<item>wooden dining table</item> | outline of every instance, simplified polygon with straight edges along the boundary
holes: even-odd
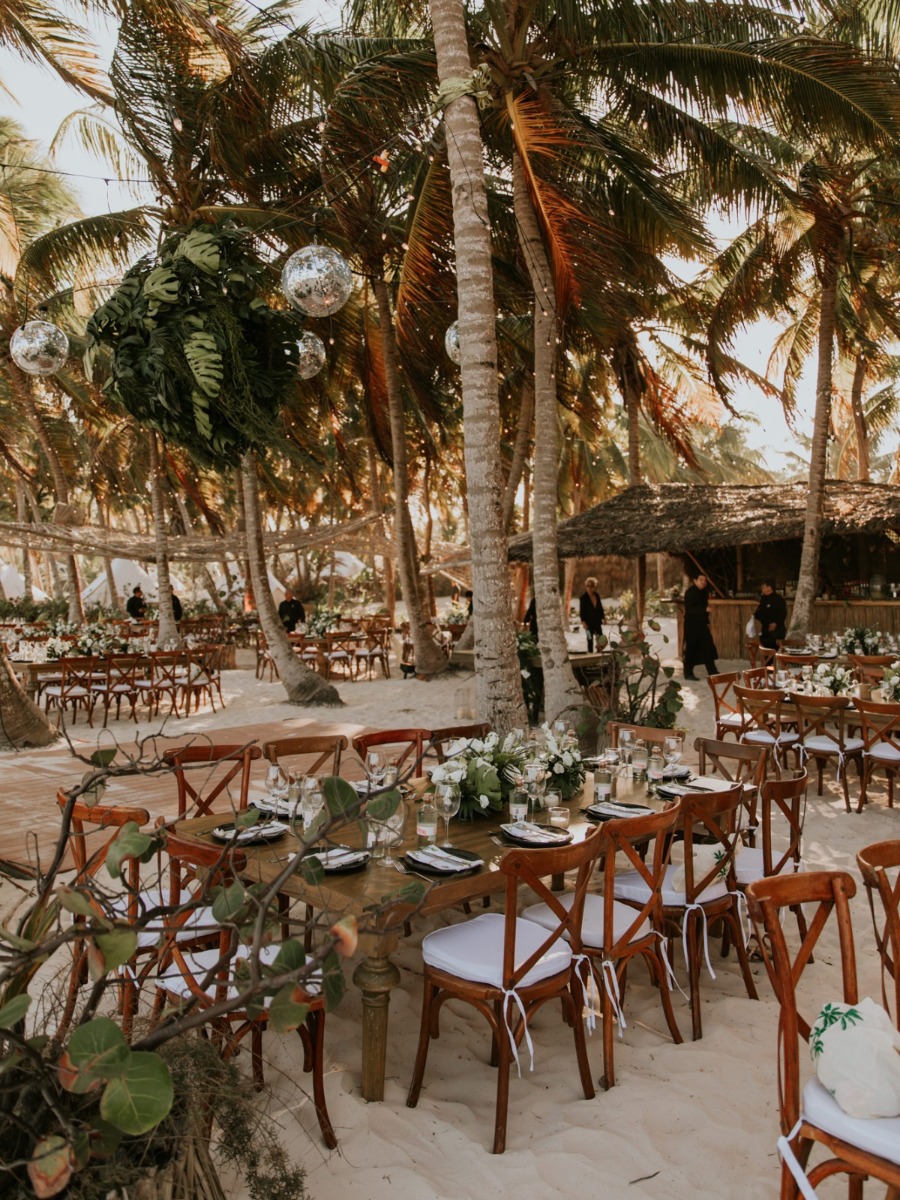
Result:
[[[510,820],[506,812],[467,821],[453,820],[450,831],[453,847],[476,853],[484,862],[473,874],[423,877],[411,872],[404,874],[373,859],[363,869],[347,873],[327,873],[320,883],[309,883],[298,870],[281,886],[280,893],[323,914],[328,927],[345,915],[354,915],[360,924],[360,959],[352,977],[362,996],[362,1097],[369,1102],[384,1099],[390,994],[400,981],[400,973],[392,958],[406,924],[504,891],[506,878],[497,865],[513,844],[504,842],[500,826]],[[263,846],[241,846],[241,854],[246,856],[245,878],[252,882],[273,883],[283,871],[289,854],[300,844],[291,832],[277,841]],[[593,776],[588,772],[583,792],[565,804],[570,813],[569,831],[575,841],[580,841],[595,824],[581,811],[593,795]],[[646,784],[622,778],[616,781],[618,799],[660,808],[670,801],[648,796]],[[179,821],[177,832],[211,841],[210,831],[226,819],[222,814]],[[417,846],[414,807],[418,797],[404,799],[408,810],[402,844],[391,849],[396,857]],[[331,834],[334,843],[360,847],[362,836],[355,821]],[[396,894],[410,879],[424,884],[426,891],[417,906],[397,899]]]

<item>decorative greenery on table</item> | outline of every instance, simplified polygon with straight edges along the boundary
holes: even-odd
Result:
[[[461,797],[460,816],[464,819],[501,812],[510,791],[518,783],[526,756],[521,731],[513,731],[502,738],[492,730],[485,738],[463,738],[448,747],[446,761],[433,769],[431,773],[432,786],[441,783],[455,783],[459,785]]]
[[[548,771],[547,789],[558,791],[562,799],[568,800],[578,793],[583,787],[585,776],[585,769],[576,739],[568,740],[568,736],[561,742],[553,732],[546,722],[542,727],[545,737],[546,745],[540,756]]]
[[[900,660],[896,660],[884,668],[881,686],[882,697],[885,701],[896,702],[900,701]]]
[[[815,669],[813,675],[813,681],[817,687],[824,688],[833,695],[845,695],[849,693],[854,681],[853,673],[849,669],[832,662],[820,663]]]
[[[847,654],[854,654],[867,655],[878,654],[882,636],[881,632],[870,627],[856,626],[858,627],[847,627],[839,636],[838,640],[841,651]]]
[[[103,388],[106,395],[139,421],[186,448],[200,464],[221,468],[223,464],[237,464],[242,453],[252,448],[264,454],[278,439],[278,417],[297,378],[297,340],[303,330],[302,320],[291,310],[272,309],[264,298],[273,288],[272,268],[257,255],[251,232],[235,226],[198,223],[168,236],[156,258],[144,257],[125,276],[114,294],[93,314],[86,329],[93,342],[85,358],[89,372],[98,361],[97,348],[104,347],[112,351],[111,372]]]

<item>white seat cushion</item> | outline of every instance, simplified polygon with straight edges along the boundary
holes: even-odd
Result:
[[[582,942],[586,948],[603,949],[605,902],[604,897],[591,893],[586,896],[582,928]],[[636,910],[624,902],[613,900],[613,939],[616,944],[625,936],[636,917]],[[548,905],[539,903],[524,910],[522,917],[551,930],[557,926],[557,918]],[[650,921],[645,918],[630,940],[636,941],[648,935],[651,931]],[[560,903],[569,911],[575,896],[571,893],[559,896]]]
[[[193,978],[199,983],[219,960],[219,948],[184,954],[184,961]],[[190,986],[179,968],[173,963],[156,979],[168,991],[186,998],[192,995]],[[260,947],[260,962],[266,965],[272,965],[281,947],[275,945]],[[318,995],[321,991],[321,973],[317,972],[308,980],[303,982],[303,987],[309,995]],[[250,947],[241,945],[237,947],[232,963],[240,959],[247,959],[250,953]],[[204,990],[211,999],[215,997],[216,985],[214,981]],[[228,987],[227,999],[235,997],[239,992],[232,986]],[[264,1003],[267,1008],[271,1002],[271,997],[266,997]]]
[[[813,1077],[804,1086],[802,1100],[802,1114],[809,1122],[824,1131],[863,1150],[876,1155],[896,1164],[900,1164],[900,1117],[886,1118],[853,1118],[846,1114],[831,1094],[817,1078]]]
[[[879,761],[893,764],[900,762],[900,748],[886,741],[875,743],[870,750],[866,751],[866,756]]]
[[[462,923],[432,932],[423,939],[422,954],[426,964],[464,979],[502,988],[504,983],[502,975],[505,917],[498,913],[487,913]],[[571,963],[572,953],[567,943],[559,938],[519,982],[518,986],[526,987],[566,970]],[[517,962],[525,961],[540,947],[546,937],[546,932],[532,921],[517,918],[516,953]]]
[[[839,753],[841,748],[836,740],[826,735],[815,735],[804,739],[801,744],[810,752],[819,751],[834,754]],[[843,750],[845,754],[855,753],[863,749],[864,743],[862,739],[856,738],[845,738]]]
[[[754,881],[764,878],[762,848],[754,847],[743,847],[735,862],[736,881],[740,885],[745,886]],[[783,864],[779,873],[793,873],[793,859],[788,859]],[[776,861],[781,856],[773,853],[773,857]],[[798,870],[804,869],[801,861]]]
[[[89,691],[79,685],[65,689],[65,692],[60,686],[52,686],[45,688],[45,695],[55,696],[59,697],[64,696],[68,698],[83,698],[89,695]]]
[[[740,727],[743,723],[743,719],[739,713],[725,713],[717,719],[719,725],[733,727]]]
[[[744,741],[758,744],[773,745],[777,742],[779,746],[793,745],[797,740],[799,736],[796,732],[788,731],[782,731],[777,740],[772,734],[765,730],[755,729],[744,734]]]
[[[636,871],[631,871],[615,877],[615,896],[641,904],[645,903],[649,895],[650,889],[641,875]],[[686,893],[675,890],[671,883],[672,876],[679,868],[679,864],[669,864],[666,868],[662,891],[662,901],[664,905],[672,907],[683,907],[687,905]],[[716,900],[728,894],[727,880],[717,878],[698,896],[697,902],[701,903]]]
[[[207,934],[218,935],[221,927],[213,915],[212,908],[203,906],[191,911],[187,917],[181,930],[176,937],[177,942],[191,940]],[[157,945],[166,926],[166,919],[161,916],[143,922],[142,927],[138,934],[138,948],[142,949]],[[161,907],[167,907],[170,903],[169,893],[153,889],[139,893],[138,910],[139,914]],[[111,902],[111,908],[116,916],[123,919],[127,918],[128,904],[128,896],[118,896]],[[191,902],[192,897],[187,892],[183,897],[182,903],[186,904]]]

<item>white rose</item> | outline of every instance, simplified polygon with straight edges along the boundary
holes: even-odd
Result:
[[[566,770],[561,762],[556,762],[553,767],[553,772],[557,774],[562,774]]]
[[[568,767],[572,765],[573,761],[572,755],[568,752],[564,752],[562,756],[562,761],[565,766]]]
[[[526,669],[522,669],[520,672],[522,679],[526,679],[530,678],[530,672]]]
[[[488,808],[490,803],[488,795],[481,794],[478,798],[478,802],[482,809]]]

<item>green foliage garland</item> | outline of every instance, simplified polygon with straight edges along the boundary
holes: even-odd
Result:
[[[125,275],[115,294],[94,313],[87,326],[93,341],[86,360],[90,371],[98,346],[112,351],[111,374],[104,386],[105,395],[143,424],[157,429],[165,438],[185,447],[201,465],[235,464],[248,448],[263,452],[278,440],[278,417],[297,381],[297,342],[303,323],[292,311],[273,309],[264,298],[271,286],[271,268],[258,257],[248,230],[200,223],[168,236],[156,261],[144,258]]]

